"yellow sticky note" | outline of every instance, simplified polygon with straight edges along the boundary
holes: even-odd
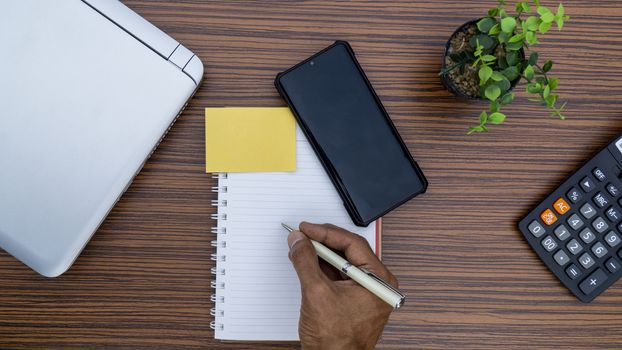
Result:
[[[296,122],[289,108],[241,108],[227,107],[225,108],[206,108],[205,114],[206,140],[206,172],[269,172],[296,171]]]

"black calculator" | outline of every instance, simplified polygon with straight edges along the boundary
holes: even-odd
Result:
[[[590,302],[622,276],[622,134],[598,152],[577,171],[569,177],[555,190],[551,193],[519,223],[519,229],[544,263],[571,292],[582,302]]]

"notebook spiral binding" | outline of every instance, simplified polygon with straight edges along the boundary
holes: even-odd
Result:
[[[210,309],[210,315],[214,317],[214,321],[210,322],[210,328],[216,331],[223,331],[224,327],[223,318],[225,314],[224,306],[225,302],[224,295],[226,272],[226,251],[227,245],[226,238],[227,230],[226,226],[227,220],[227,200],[226,196],[228,191],[227,182],[228,175],[225,173],[213,174],[211,178],[218,179],[218,185],[211,188],[212,192],[218,193],[218,200],[211,200],[211,205],[217,208],[217,213],[211,215],[211,219],[218,223],[211,228],[210,232],[216,236],[216,239],[211,241],[211,246],[217,250],[210,255],[210,259],[216,262],[216,266],[212,267],[210,271],[214,277],[209,286],[214,290],[214,294],[211,295],[210,300],[214,303],[214,307]]]

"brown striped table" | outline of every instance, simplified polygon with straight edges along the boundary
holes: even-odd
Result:
[[[393,315],[378,349],[517,349],[534,348],[587,349],[622,348],[622,283],[618,283],[589,305],[580,304],[540,262],[517,231],[516,221],[612,136],[622,132],[622,27],[622,4],[618,1],[564,1],[571,19],[562,33],[554,31],[542,39],[541,56],[555,59],[554,74],[560,77],[560,93],[569,102],[566,122],[548,118],[542,109],[527,102],[522,91],[517,102],[507,110],[508,122],[486,134],[466,137],[465,132],[484,106],[459,102],[442,88],[437,75],[444,43],[456,26],[482,14],[497,1],[319,1],[203,1],[129,0],[125,3],[196,52],[206,62],[205,82],[185,112],[69,272],[57,279],[43,279],[4,253],[0,253],[0,348],[98,348],[163,349],[182,348],[253,349],[296,348],[291,344],[243,344],[214,342],[210,328],[210,232],[214,181],[203,172],[203,108],[209,106],[284,106],[272,84],[275,74],[340,38],[349,41],[410,149],[430,180],[429,192],[388,215],[384,221],[384,260],[397,276],[409,299],[405,307]]]

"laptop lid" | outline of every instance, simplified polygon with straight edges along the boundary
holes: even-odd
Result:
[[[195,55],[116,0],[81,1],[77,0],[51,1],[21,0],[3,3],[0,13],[0,46],[4,49],[0,61],[0,196],[0,247],[42,275],[57,276],[68,269],[174,121],[196,89],[203,75],[203,65]]]

